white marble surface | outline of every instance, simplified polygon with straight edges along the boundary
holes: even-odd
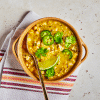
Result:
[[[100,73],[99,75],[100,71],[100,0],[57,0],[0,0],[0,46],[1,46],[6,36],[15,26],[19,24],[22,18],[26,12],[31,10],[32,11],[36,12],[38,14],[43,17],[57,17],[65,20],[75,27],[80,36],[86,44],[88,48],[89,52],[88,58],[87,58],[85,62],[83,62],[82,66],[75,84],[68,100],[100,100]]]

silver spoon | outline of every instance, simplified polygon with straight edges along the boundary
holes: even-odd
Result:
[[[39,75],[39,77],[41,84],[44,95],[45,100],[49,100],[48,97],[46,89],[44,84],[42,75],[38,65],[38,62],[35,56],[36,55],[34,55],[29,52],[27,43],[26,41],[27,50],[29,54],[33,57],[35,64],[36,67]],[[27,33],[27,37],[28,39],[28,35]]]

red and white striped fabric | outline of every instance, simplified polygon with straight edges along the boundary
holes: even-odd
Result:
[[[3,70],[2,80],[1,83],[1,87],[6,88],[17,89],[31,91],[38,92],[42,92],[42,89],[39,81],[35,80],[34,80],[31,78],[22,70],[15,69],[4,67]],[[76,76],[72,76],[72,74],[70,77],[63,80],[63,81],[52,83],[46,83],[45,81],[46,88],[48,93],[63,95],[68,95],[70,93],[71,89],[74,84],[75,81],[77,77]]]
[[[1,100],[24,100],[29,100],[29,98],[35,98],[33,99],[36,100],[44,100],[42,92],[42,88],[40,82],[30,77],[25,73],[20,65],[17,61],[12,52],[12,44],[15,39],[21,34],[19,30],[18,29],[27,27],[29,24],[36,20],[40,18],[37,14],[33,12],[29,12],[26,16],[21,23],[13,33],[13,37],[11,39],[10,36],[5,43],[4,43],[1,51],[0,52],[0,57],[6,56],[4,54],[5,50],[7,54],[7,55],[3,61],[0,62],[4,62],[0,65],[3,67],[2,74],[1,82],[1,86],[0,90],[3,92],[0,92],[0,95]],[[77,77],[80,66],[79,66],[75,72],[67,78],[59,82],[49,83],[51,82],[45,82],[46,87],[48,94],[50,100],[67,100],[68,97],[75,82]],[[29,97],[26,95],[24,94],[27,94],[31,96]],[[5,99],[5,98],[9,98],[10,99]],[[22,93],[24,96],[21,95]],[[10,94],[11,92],[12,94],[12,95]],[[9,40],[10,38],[10,41],[8,41]],[[11,32],[10,34],[12,34]],[[9,44],[7,43],[9,42]],[[8,50],[7,48],[8,46]],[[13,94],[14,92],[14,96]],[[15,95],[16,93],[16,97]],[[20,96],[19,94],[20,93]],[[20,99],[21,98],[23,99]]]

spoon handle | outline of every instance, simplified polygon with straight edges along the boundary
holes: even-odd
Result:
[[[38,71],[39,77],[42,87],[43,92],[44,94],[45,100],[49,100],[48,97],[46,89],[44,84],[43,79],[41,72],[39,68],[37,58],[36,60],[35,56],[33,56],[35,60],[35,64]]]

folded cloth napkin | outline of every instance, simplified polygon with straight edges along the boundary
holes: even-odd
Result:
[[[1,70],[0,73],[2,76],[1,81],[0,96],[0,100],[44,100],[44,99],[40,82],[34,79],[33,79],[26,74],[23,70],[21,66],[18,62],[14,56],[12,52],[12,45],[15,40],[16,39],[17,39],[22,32],[21,28],[22,29],[26,28],[27,26],[36,20],[42,17],[33,12],[29,12],[25,17],[18,27],[17,27],[15,31],[11,31],[6,38],[4,43],[3,44],[1,48],[0,54],[0,58],[2,59],[0,63]],[[74,73],[67,78],[59,82],[52,83],[48,82],[47,83],[45,82],[46,87],[48,94],[49,100],[67,100],[73,86],[77,77],[79,70],[81,66],[79,66]]]

